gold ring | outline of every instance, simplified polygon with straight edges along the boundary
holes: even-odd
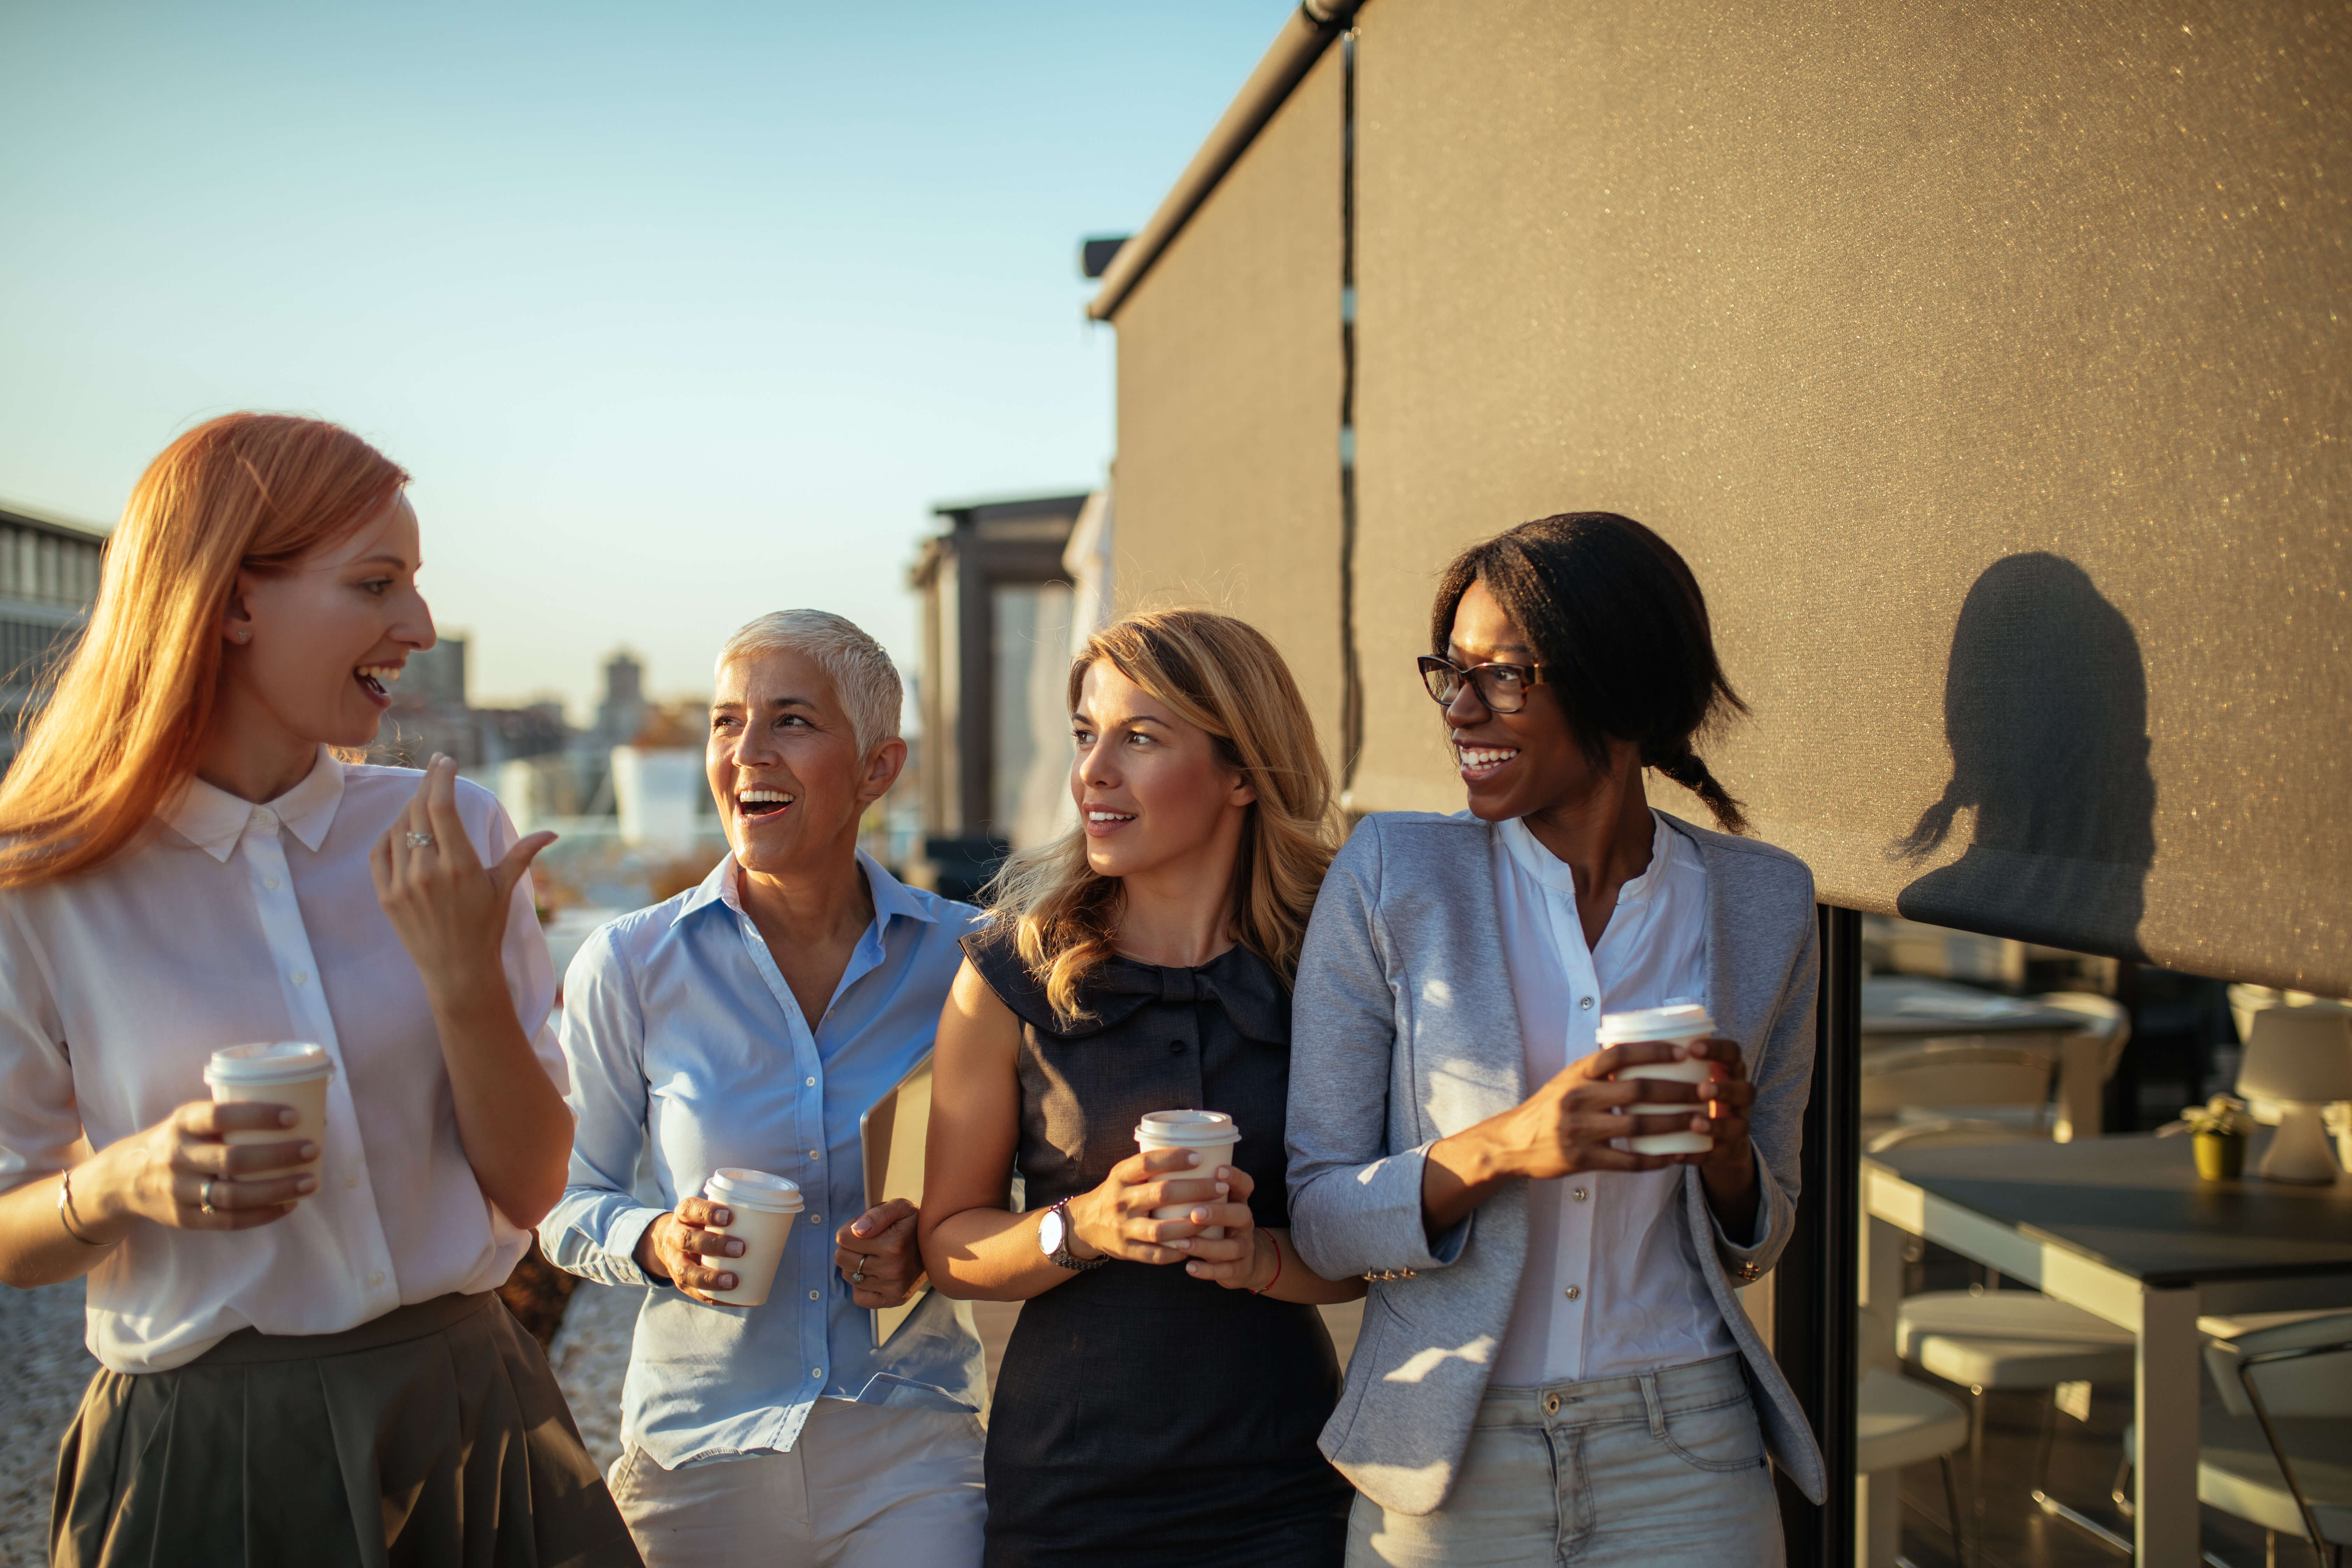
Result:
[[[212,1201],[212,1189],[215,1182],[214,1178],[205,1178],[200,1187],[200,1209],[205,1215],[211,1215],[217,1212]]]

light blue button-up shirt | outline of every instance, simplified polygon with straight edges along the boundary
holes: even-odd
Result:
[[[562,1268],[607,1284],[646,1286],[623,1394],[623,1437],[667,1469],[700,1459],[792,1447],[817,1397],[943,1409],[978,1409],[984,1393],[982,1352],[967,1305],[931,1292],[882,1349],[874,1345],[873,1314],[856,1306],[834,1263],[834,1234],[866,1210],[859,1117],[931,1050],[941,1009],[961,957],[958,941],[981,920],[975,909],[906,887],[861,852],[876,910],[824,1014],[813,1029],[738,897],[738,868],[730,854],[698,888],[600,928],[566,974],[562,1039],[570,1066],[577,1127],[566,1193],[539,1228],[547,1253]],[[633,1255],[645,1228],[722,1166],[750,1167],[789,1177],[803,1186],[805,1206],[767,1302],[757,1308],[706,1306],[643,1274]],[[633,1192],[644,1153],[663,1206],[648,1208]]]

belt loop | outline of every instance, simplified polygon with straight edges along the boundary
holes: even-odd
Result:
[[[1651,1435],[1654,1440],[1664,1442],[1665,1437],[1665,1425],[1656,1373],[1644,1373],[1640,1374],[1638,1380],[1646,1405]]]

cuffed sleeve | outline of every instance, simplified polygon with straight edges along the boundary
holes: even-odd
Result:
[[[637,1265],[634,1252],[646,1227],[665,1211],[645,1205],[634,1194],[634,1177],[645,1146],[647,1092],[645,1075],[643,1017],[634,980],[608,927],[590,937],[567,973],[560,1039],[570,1084],[567,1100],[576,1119],[575,1136],[564,1194],[538,1227],[543,1249],[557,1267],[604,1284],[644,1286],[653,1282]]]

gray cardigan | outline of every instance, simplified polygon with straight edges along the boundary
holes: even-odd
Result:
[[[1397,812],[1365,818],[1331,866],[1313,911],[1296,984],[1287,1133],[1292,1231],[1301,1258],[1325,1278],[1365,1277],[1373,1282],[1340,1401],[1320,1440],[1323,1451],[1369,1498],[1410,1515],[1437,1509],[1450,1489],[1517,1294],[1528,1246],[1524,1185],[1514,1182],[1431,1247],[1420,1206],[1423,1156],[1431,1143],[1508,1109],[1528,1095],[1521,1036],[1501,939],[1488,825],[1470,817]],[[1759,1093],[1750,1119],[1761,1184],[1758,1238],[1750,1246],[1726,1237],[1707,1206],[1696,1169],[1685,1169],[1685,1214],[1714,1297],[1749,1370],[1767,1443],[1782,1470],[1817,1504],[1827,1496],[1822,1457],[1800,1405],[1733,1292],[1773,1266],[1790,1234],[1799,1184],[1799,1151],[1813,1050],[1818,936],[1811,871],[1788,852],[1665,818],[1700,848],[1707,877],[1708,1005],[1721,1033],[1743,1045]]]

